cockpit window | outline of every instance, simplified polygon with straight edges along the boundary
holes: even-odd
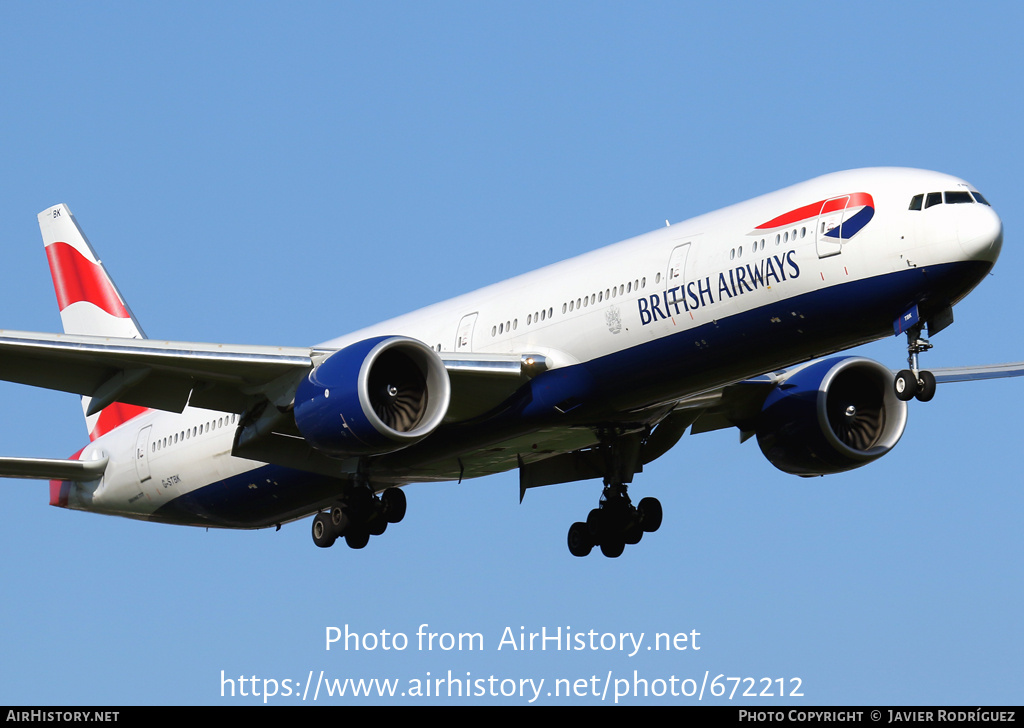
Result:
[[[921,211],[922,207],[926,209],[935,205],[946,204],[970,204],[977,202],[988,206],[992,206],[978,191],[956,190],[957,191],[935,192],[915,195],[910,202],[909,210]]]

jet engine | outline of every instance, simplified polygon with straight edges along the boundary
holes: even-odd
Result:
[[[447,371],[439,356],[423,342],[403,337],[379,337],[364,340],[333,353],[315,367],[297,387],[294,405],[295,422],[302,436],[316,449],[335,456],[388,453],[407,447],[425,438],[440,424],[448,409],[451,389]]]
[[[783,472],[804,476],[815,476],[847,471],[874,461],[891,450],[902,436],[907,420],[907,404],[895,397],[892,372],[879,363],[865,358],[851,357],[822,360],[799,370],[776,387],[765,400],[755,428],[759,446],[767,459]]]

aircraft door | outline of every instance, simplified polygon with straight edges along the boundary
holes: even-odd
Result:
[[[671,252],[665,278],[665,290],[664,301],[670,317],[674,320],[674,315],[685,297],[685,270],[691,243],[686,242],[676,246]]]
[[[478,313],[474,312],[463,317],[459,323],[456,340],[455,351],[471,351],[472,347],[473,333]]]
[[[833,256],[841,253],[842,243],[842,226],[845,215],[850,202],[850,195],[827,199],[823,204],[817,221],[816,244],[818,257],[823,258]]]
[[[151,477],[149,465],[148,450],[152,426],[150,425],[142,429],[139,433],[136,446],[135,461],[135,466],[140,483],[146,482]]]

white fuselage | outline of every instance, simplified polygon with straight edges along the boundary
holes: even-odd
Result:
[[[921,210],[908,209],[915,194],[974,189],[962,180],[939,173],[904,169],[864,169],[827,175],[590,252],[328,341],[319,348],[338,349],[372,336],[401,335],[418,339],[439,352],[524,353],[545,355],[552,370],[580,366],[597,380],[593,391],[608,391],[617,408],[639,408],[680,398],[891,334],[881,316],[891,309],[890,322],[905,311],[899,300],[878,304],[853,298],[888,289],[888,279],[911,291],[919,290],[915,271],[954,264],[978,264],[963,283],[941,292],[954,304],[975,285],[1000,252],[1001,222],[987,204],[940,204]],[[220,482],[249,477],[248,491],[274,487],[275,471],[263,464],[230,456],[237,416],[189,407],[182,414],[148,411],[92,442],[80,456],[84,460],[109,454],[110,463],[100,483],[76,484],[68,495],[67,506],[145,519],[177,499],[188,499],[205,488],[199,511]],[[680,362],[680,376],[654,368],[640,380],[636,362],[654,356]],[[476,475],[516,466],[513,452],[468,474]],[[544,428],[548,423],[530,420],[520,433],[501,430],[505,442]],[[281,512],[278,522],[313,512],[315,504]],[[854,235],[835,235],[861,210]],[[469,442],[458,467],[473,463],[475,443]],[[826,301],[832,307],[829,322],[813,320]],[[237,526],[201,516],[183,522]],[[863,309],[878,319],[869,325],[857,319]],[[803,337],[825,330],[829,333],[810,342]],[[402,466],[408,470],[417,456],[409,454]],[[835,198],[841,202],[804,209]],[[267,525],[275,520],[266,518],[249,525]],[[428,449],[432,435],[418,449]]]

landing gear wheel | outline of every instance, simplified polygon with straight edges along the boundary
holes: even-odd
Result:
[[[600,549],[603,555],[609,558],[616,558],[622,554],[624,550],[625,544],[624,540],[620,537],[618,538],[612,538],[601,542]]]
[[[594,545],[587,523],[577,522],[570,527],[568,534],[568,547],[571,554],[577,557],[583,557],[589,555]]]
[[[383,515],[388,523],[398,523],[403,519],[406,512],[406,497],[404,492],[399,488],[392,487],[385,490],[380,497],[383,507]]]
[[[628,521],[623,531],[623,537],[625,545],[634,545],[640,542],[644,532],[641,526],[638,517],[635,516]]]
[[[336,533],[332,525],[330,517],[327,513],[320,512],[313,518],[312,529],[312,535],[315,545],[321,548],[329,548],[336,542]]]
[[[378,516],[371,521],[368,525],[368,533],[372,536],[379,536],[383,534],[387,527],[388,523],[382,516]]]
[[[903,401],[908,401],[916,395],[919,388],[918,379],[911,370],[901,370],[896,375],[894,379],[894,390],[897,398]]]
[[[922,402],[928,402],[933,398],[936,390],[936,380],[933,374],[929,371],[920,371],[918,382],[919,388],[915,395],[918,400]]]
[[[644,532],[656,532],[662,523],[663,514],[662,507],[658,499],[651,497],[644,497],[637,506],[640,524]]]
[[[333,528],[333,532],[336,537],[344,535],[350,521],[349,517],[341,507],[337,506],[330,511],[330,521]]]
[[[599,508],[594,508],[588,515],[586,523],[589,533],[594,544],[599,544],[605,534],[606,528],[606,514]]]
[[[349,528],[345,535],[346,544],[353,549],[361,549],[365,547],[369,540],[370,534],[368,530],[364,528]]]

